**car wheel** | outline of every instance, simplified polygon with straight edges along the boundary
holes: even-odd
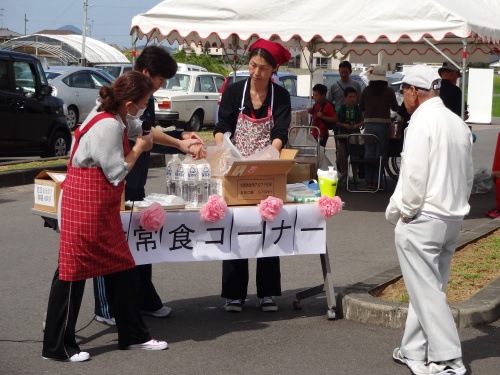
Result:
[[[79,118],[78,109],[74,106],[69,106],[67,112],[67,119],[68,125],[72,131],[73,130],[76,129],[78,122],[78,116]]]
[[[199,132],[201,129],[203,125],[203,117],[200,111],[196,111],[192,116],[188,123],[187,122],[186,130],[189,131]]]
[[[49,148],[46,154],[47,157],[60,157],[67,156],[70,150],[70,140],[67,135],[60,131],[56,131],[53,135],[51,139],[49,144]]]

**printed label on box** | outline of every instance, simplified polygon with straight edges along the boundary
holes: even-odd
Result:
[[[238,199],[264,199],[268,197],[274,195],[274,179],[263,179],[261,180],[244,180],[238,181]]]
[[[53,186],[35,185],[34,194],[35,205],[36,204],[38,204],[46,206],[51,206],[51,207],[55,206],[55,187]]]
[[[241,176],[245,171],[247,167],[247,165],[243,165],[236,167],[232,173],[231,176]]]

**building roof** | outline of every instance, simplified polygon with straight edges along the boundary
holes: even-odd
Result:
[[[12,39],[0,46],[1,49],[13,50],[51,59],[55,58],[59,61],[56,65],[64,65],[77,64],[82,57],[82,52],[83,36],[76,34],[45,34],[37,33]],[[92,65],[99,63],[128,63],[129,61],[123,53],[107,44],[98,40],[86,36],[85,41],[85,57],[88,63]]]
[[[23,35],[14,31],[12,31],[7,28],[0,28],[0,38],[11,37],[11,38],[21,36]]]

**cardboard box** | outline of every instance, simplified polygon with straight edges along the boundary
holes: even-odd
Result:
[[[298,183],[311,180],[313,177],[313,170],[314,170],[312,165],[308,163],[298,163],[287,173],[287,183],[289,184]]]
[[[280,160],[249,160],[235,161],[226,175],[219,179],[212,179],[213,192],[218,191],[222,192],[222,196],[228,205],[244,205],[257,204],[268,197],[272,196],[286,200],[286,194],[287,174],[295,164],[294,156],[296,155],[296,150],[288,150],[284,149],[280,154]]]
[[[309,125],[309,115],[307,111],[308,110],[303,110],[299,111],[292,111],[291,114],[291,121],[290,126],[305,126]]]
[[[34,184],[34,209],[48,212],[57,213],[59,197],[61,189],[60,185],[64,180],[67,174],[63,172],[44,170],[35,177]]]

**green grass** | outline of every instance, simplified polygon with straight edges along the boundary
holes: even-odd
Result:
[[[212,129],[208,129],[202,130],[199,132],[198,133],[204,142],[209,141],[214,141],[213,131],[213,127]]]
[[[493,95],[492,112],[492,116],[495,117],[500,117],[500,75],[496,74],[494,76],[493,91],[494,97]]]
[[[12,171],[31,168],[40,167],[49,167],[55,165],[68,164],[68,158],[61,158],[63,159],[58,159],[41,161],[21,162],[22,163],[8,165],[0,166],[0,172]]]

